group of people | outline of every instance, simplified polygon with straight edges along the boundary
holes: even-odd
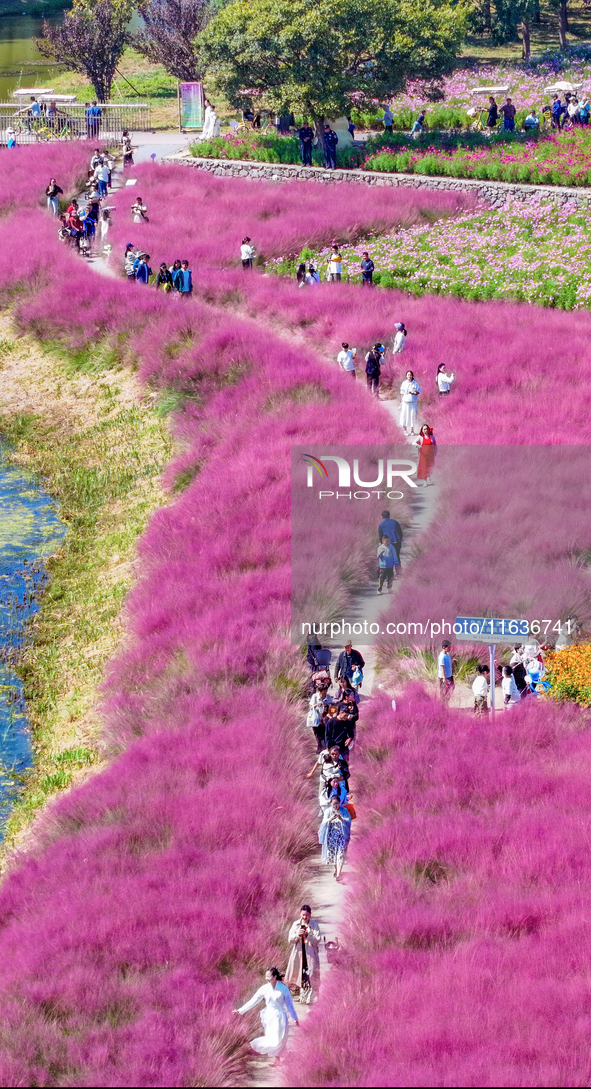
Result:
[[[550,112],[552,127],[561,130],[567,122],[573,125],[588,126],[591,115],[591,104],[584,94],[580,100],[575,93],[566,92],[563,101],[559,93],[555,94],[551,107],[545,107],[543,112]]]
[[[509,710],[528,696],[537,696],[538,686],[544,686],[543,680],[546,670],[543,657],[543,651],[538,642],[527,644],[515,644],[509,663],[501,667],[501,685],[504,709]],[[479,715],[488,713],[489,708],[488,701],[491,683],[495,683],[496,678],[491,681],[489,665],[479,664],[472,688],[474,699],[474,712]]]
[[[365,372],[368,391],[379,398],[379,390],[381,374],[387,350],[386,345],[381,342],[376,342],[365,355]],[[355,379],[357,375],[355,362],[357,354],[357,349],[350,346],[348,342],[342,342],[341,349],[337,356],[337,364],[342,371]],[[392,341],[391,348],[392,354],[399,354],[405,349],[407,330],[403,322],[397,322],[394,327],[395,331]]]
[[[105,203],[112,180],[113,162],[107,154],[96,148],[90,161],[88,172],[86,196],[80,200],[73,199],[63,213],[59,213],[59,196],[64,193],[54,177],[51,178],[45,192],[48,210],[60,220],[59,235],[60,239],[73,245],[83,254],[88,254],[98,229],[102,241],[104,241],[112,224],[110,214],[113,208]]]
[[[154,281],[156,288],[163,291],[185,299],[189,298],[193,291],[192,272],[186,259],[182,261],[177,259],[170,266],[165,262],[161,263]],[[135,247],[133,243],[128,243],[125,248],[124,261],[124,270],[129,281],[145,284],[149,283],[153,275],[153,271],[149,264],[150,255],[142,250]]]
[[[329,123],[324,123],[322,137],[322,144],[324,156],[324,166],[328,169],[336,169],[337,162],[336,151],[339,140],[336,132],[331,127]],[[312,166],[312,152],[316,137],[315,132],[306,118],[298,131],[301,149],[302,164]]]

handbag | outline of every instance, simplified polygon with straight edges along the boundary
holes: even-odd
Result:
[[[351,819],[352,820],[356,819],[357,816],[354,804],[350,802],[345,804],[344,808],[345,808],[349,811]]]

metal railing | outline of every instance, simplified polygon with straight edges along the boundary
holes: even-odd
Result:
[[[30,103],[14,102],[0,102],[0,144],[6,145],[8,140],[7,129],[15,130],[17,144],[28,144],[60,139],[65,140],[87,139],[104,141],[110,139],[120,140],[123,131],[145,131],[151,129],[151,107],[149,103],[111,103],[101,104],[101,118],[86,118],[84,103],[58,103],[55,117],[47,117],[48,103],[41,103],[42,109],[41,117],[33,118],[29,111]]]

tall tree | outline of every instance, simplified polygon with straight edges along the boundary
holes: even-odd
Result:
[[[46,20],[43,25],[43,38],[37,40],[37,48],[43,55],[85,75],[91,83],[99,102],[108,102],[114,75],[120,59],[131,38],[127,29],[132,10],[131,0],[74,0],[73,6],[58,26],[51,26]]]
[[[199,80],[200,72],[196,49],[195,40],[207,23],[210,10],[209,0],[141,0],[137,7],[144,20],[144,28],[133,37],[134,47],[150,60],[161,65],[172,75],[183,82]]]
[[[352,104],[384,99],[402,88],[409,77],[435,79],[451,67],[465,32],[466,10],[462,3],[451,3],[444,0],[267,0],[232,0],[210,23],[199,39],[199,48],[208,79],[235,107],[243,104],[254,89],[268,107],[280,111],[288,108],[306,115],[320,127],[325,117],[336,117],[349,112]]]

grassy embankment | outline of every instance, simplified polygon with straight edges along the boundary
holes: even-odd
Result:
[[[167,428],[151,398],[144,398],[130,371],[124,370],[116,352],[105,346],[73,356],[40,347],[30,336],[16,339],[8,316],[0,318],[0,387],[3,409],[0,418],[0,433],[12,447],[11,461],[34,472],[57,502],[68,529],[62,548],[48,563],[51,580],[31,629],[32,638],[18,671],[24,680],[27,711],[33,733],[34,765],[7,826],[0,862],[24,835],[32,818],[51,795],[88,773],[89,766],[101,763],[98,741],[101,725],[97,693],[105,663],[122,640],[121,607],[134,578],[134,549],[152,511],[167,500],[158,478],[172,451]]]

